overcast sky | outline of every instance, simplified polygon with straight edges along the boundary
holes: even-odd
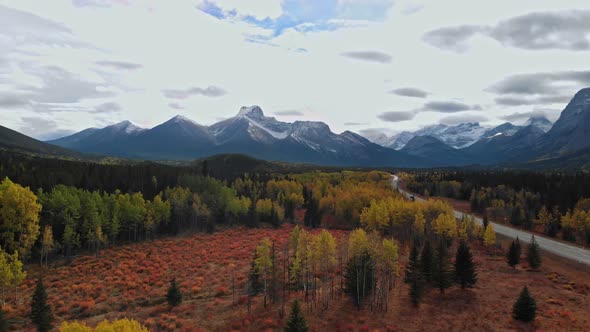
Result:
[[[576,91],[590,84],[590,0],[485,1],[463,0],[201,0],[147,1],[121,0],[0,0],[0,124],[40,139],[54,138],[90,127],[102,127],[127,119],[142,127],[152,127],[178,114],[207,125],[236,114],[242,105],[260,105],[266,114],[288,122],[299,119],[325,121],[336,132],[347,130],[363,133],[378,131],[396,132],[417,129],[427,124],[478,121],[488,126],[508,121],[524,122],[532,114],[545,114],[553,121]]]

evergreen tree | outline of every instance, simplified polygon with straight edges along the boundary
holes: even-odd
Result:
[[[419,249],[417,241],[413,241],[411,251],[406,266],[404,278],[404,282],[410,285],[413,279],[413,274],[421,272],[420,264],[418,254],[419,256]]]
[[[519,259],[520,259],[522,252],[521,244],[518,236],[517,235],[516,242],[516,248]]]
[[[9,330],[9,323],[6,317],[6,315],[3,309],[0,306],[0,332],[8,332]]]
[[[423,275],[424,271],[422,266],[421,261],[418,256],[419,252],[418,241],[414,241],[406,268],[404,279],[404,282],[410,286],[410,295],[412,302],[414,306],[418,306],[423,295],[424,281]]]
[[[170,286],[167,293],[166,298],[167,301],[170,307],[175,307],[181,304],[182,302],[182,295],[178,286],[175,278],[170,281]]]
[[[308,332],[308,327],[305,320],[300,307],[299,302],[296,298],[292,305],[291,312],[284,331],[287,332]]]
[[[488,219],[487,214],[483,216],[483,219],[482,224],[484,229],[486,229],[489,224],[489,220]]]
[[[456,253],[456,256],[454,268],[457,281],[461,286],[462,289],[469,287],[473,287],[477,281],[477,273],[476,273],[472,255],[469,248],[464,241],[461,241]]]
[[[39,279],[36,286],[32,299],[31,306],[31,313],[30,317],[33,322],[37,327],[39,332],[46,332],[51,330],[53,326],[54,319],[51,308],[47,302],[47,293],[44,285],[41,279]]]
[[[437,248],[436,252],[435,261],[433,265],[433,279],[434,285],[439,289],[441,293],[444,293],[444,290],[452,285],[453,281],[453,274],[452,267],[450,261],[447,247],[445,239],[441,239]]]
[[[527,287],[525,286],[516,302],[514,303],[513,308],[513,319],[529,322],[534,320],[536,315],[536,302],[534,298],[530,295]]]
[[[425,281],[429,283],[432,281],[433,259],[433,252],[432,247],[429,240],[427,239],[424,244],[421,254],[420,259],[420,264],[421,268]]]
[[[528,246],[527,255],[528,262],[530,267],[534,269],[538,269],[541,265],[541,257],[539,245],[538,245],[534,236],[534,234],[531,239],[531,241]]]
[[[509,250],[507,254],[507,259],[508,265],[514,268],[520,261],[519,246],[515,240],[513,240],[509,248]]]

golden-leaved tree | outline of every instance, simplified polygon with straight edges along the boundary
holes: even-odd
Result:
[[[37,197],[31,190],[13,182],[6,178],[0,184],[0,246],[9,253],[19,252],[22,257],[28,257],[31,249],[38,237],[40,232],[39,219],[39,214],[42,207],[38,202]]]

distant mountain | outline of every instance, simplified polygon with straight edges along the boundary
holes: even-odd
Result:
[[[525,127],[521,126],[516,126],[508,122],[507,122],[500,125],[485,131],[480,138],[490,138],[499,135],[512,136],[523,128]]]
[[[152,129],[141,129],[127,122],[96,130],[88,130],[51,142],[58,145],[67,146],[80,151],[99,153],[121,157],[154,160],[190,160],[217,154],[240,153],[267,160],[276,160],[300,163],[311,163],[321,165],[422,167],[431,165],[426,160],[374,144],[365,138],[348,131],[340,134],[333,133],[325,122],[299,121],[291,123],[281,122],[272,117],[266,117],[259,106],[241,107],[237,115],[208,127],[198,124],[180,115]]]
[[[242,107],[236,116],[210,126],[203,126],[179,115],[152,129],[142,129],[127,121],[101,129],[93,128],[50,142],[79,151],[129,158],[153,160],[191,160],[219,154],[243,154],[265,160],[333,166],[402,167],[435,167],[442,166],[487,165],[538,167],[533,165],[586,165],[590,159],[590,87],[579,91],[565,108],[554,125],[547,118],[538,116],[532,117],[522,126],[506,123],[492,128],[482,126],[478,123],[464,123],[452,126],[441,124],[429,126],[413,132],[402,132],[392,137],[374,136],[369,140],[359,135],[348,131],[338,134],[331,131],[326,123],[309,121],[282,122],[272,117],[266,117],[259,106]],[[374,143],[389,144],[385,147]],[[46,145],[44,149],[56,149]]]
[[[530,125],[511,135],[500,133],[488,138],[484,138],[462,150],[471,156],[472,163],[485,164],[496,164],[510,161],[527,160],[535,155],[530,147],[533,145],[545,134],[542,130],[535,126]]]
[[[17,132],[6,127],[0,126],[0,149],[2,149],[43,156],[85,159],[89,157],[78,152],[72,151],[65,148],[39,141],[30,137]]]
[[[553,125],[553,123],[545,117],[543,116],[532,116],[525,124],[524,126],[527,126],[531,125],[536,127],[540,129],[544,132],[549,132]]]
[[[113,147],[112,144],[119,144],[139,134],[144,130],[128,121],[124,121],[101,129],[95,128],[90,128],[66,137],[50,141],[48,143],[83,152],[100,153],[108,154],[118,147]]]
[[[470,164],[471,160],[467,154],[462,150],[456,149],[447,145],[435,137],[429,136],[416,136],[409,141],[400,151],[412,155],[428,159],[433,164],[437,166],[457,166]]]
[[[391,137],[373,136],[375,137],[379,137],[379,139],[373,139],[372,141],[383,146],[397,150],[401,150],[410,140],[417,136],[431,136],[454,148],[461,148],[466,147],[476,142],[488,128],[480,126],[480,124],[476,122],[472,123],[464,123],[452,126],[441,124],[428,126],[413,132],[404,131]]]

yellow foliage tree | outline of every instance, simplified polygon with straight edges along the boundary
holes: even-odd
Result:
[[[12,253],[16,251],[20,252],[21,257],[27,257],[31,249],[38,237],[40,232],[39,219],[39,214],[42,208],[37,199],[36,195],[27,187],[25,188],[12,182],[7,177],[0,185],[0,244],[8,253]]]
[[[487,247],[491,247],[495,245],[496,243],[496,234],[493,228],[493,226],[491,223],[487,225],[487,226],[484,233],[484,243]]]
[[[416,234],[420,236],[423,236],[425,232],[426,220],[422,211],[420,209],[416,214],[414,220],[413,229]]]
[[[445,213],[438,216],[438,217],[434,222],[433,226],[435,234],[449,238],[453,238],[457,236],[457,222],[455,216],[452,214]]]

